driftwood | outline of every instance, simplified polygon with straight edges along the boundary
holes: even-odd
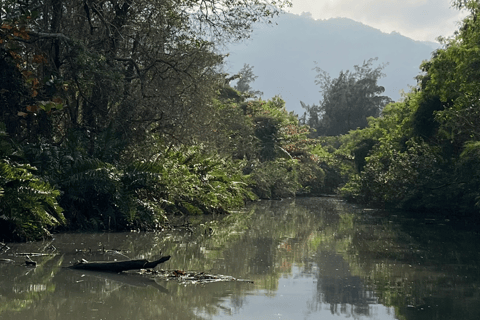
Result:
[[[83,260],[69,267],[73,269],[89,270],[93,271],[116,272],[116,273],[124,271],[139,269],[147,269],[154,268],[158,265],[169,260],[171,256],[166,256],[154,261],[150,262],[144,259],[138,260],[131,260],[116,262],[106,262],[102,261],[98,262],[90,262]]]
[[[217,282],[241,282],[253,284],[254,282],[250,280],[242,279],[237,279],[231,276],[222,275],[218,274],[208,274],[204,272],[193,272],[178,270],[153,270],[149,269],[141,273],[143,275],[151,275],[155,278],[167,281],[175,280],[183,284],[203,284]]]

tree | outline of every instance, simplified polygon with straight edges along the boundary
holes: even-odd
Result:
[[[239,79],[234,87],[237,90],[243,93],[247,94],[251,97],[254,97],[263,95],[263,92],[254,90],[253,89],[250,84],[256,80],[259,77],[254,75],[253,70],[253,66],[247,65],[249,64],[244,64],[238,75],[239,75]]]
[[[316,84],[320,86],[323,99],[318,106],[309,106],[301,105],[307,110],[309,118],[305,121],[312,124],[317,131],[317,135],[337,135],[344,134],[351,130],[366,127],[368,117],[378,117],[383,107],[391,101],[389,97],[379,95],[384,92],[384,88],[378,85],[377,81],[383,76],[382,71],[384,64],[374,69],[372,63],[378,59],[369,59],[360,66],[358,65],[354,66],[354,72],[346,71],[341,71],[338,78],[333,79],[324,71],[318,66],[314,68],[317,72],[316,80]]]
[[[300,120],[301,120],[302,124],[307,125],[313,130],[311,134],[311,135],[316,136],[317,134],[316,129],[321,127],[322,123],[322,119],[324,114],[323,110],[320,107],[320,105],[312,104],[314,105],[308,105],[306,104],[302,101],[300,101],[301,106],[305,111],[303,115]]]
[[[477,0],[452,0],[452,6],[458,9],[469,9],[472,13],[479,8],[478,7],[479,1]]]
[[[60,129],[53,133],[58,142],[72,129],[82,132],[89,142],[88,151],[93,155],[98,147],[99,138],[107,129],[116,132],[122,140],[134,143],[144,140],[145,134],[153,130],[176,142],[191,139],[195,132],[208,120],[208,108],[222,78],[217,71],[224,57],[214,51],[218,43],[243,39],[249,35],[253,22],[267,22],[280,13],[281,8],[290,4],[285,0],[272,2],[265,0],[196,0],[192,1],[174,0],[132,0],[120,2],[114,1],[79,0],[69,1],[60,0],[23,2],[11,0],[2,3],[0,45],[5,52],[14,59],[21,72],[28,72],[32,89],[31,108],[25,102],[18,111],[25,113],[27,120],[42,113],[41,101],[53,101],[68,108],[47,108],[54,112],[50,118],[51,127]]]

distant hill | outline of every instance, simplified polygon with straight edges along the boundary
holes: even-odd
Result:
[[[394,32],[389,34],[347,18],[338,18],[326,20],[313,20],[309,14],[297,15],[286,13],[274,21],[279,25],[263,25],[257,28],[251,38],[243,43],[230,45],[227,50],[230,54],[227,60],[226,72],[233,74],[239,71],[245,63],[254,66],[253,72],[259,78],[251,85],[254,89],[264,92],[263,98],[267,99],[279,94],[286,102],[287,110],[303,114],[300,101],[310,104],[318,103],[321,98],[318,87],[314,83],[316,73],[312,69],[317,61],[318,66],[335,78],[341,70],[353,70],[353,65],[358,65],[371,58],[378,57],[377,65],[384,63],[390,63],[383,71],[387,75],[378,82],[386,88],[386,95],[397,101],[400,97],[400,90],[408,91],[410,87],[416,84],[414,77],[420,73],[419,67],[422,61],[430,58],[432,52],[440,45],[436,43],[416,41]]]

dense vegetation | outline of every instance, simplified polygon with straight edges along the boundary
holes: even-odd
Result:
[[[452,38],[442,40],[443,48],[434,52],[432,58],[421,65],[421,74],[417,77],[418,85],[405,95],[402,101],[390,104],[383,109],[381,117],[368,119],[368,126],[339,137],[324,139],[324,146],[333,147],[333,154],[338,158],[352,159],[350,167],[347,160],[342,162],[344,176],[346,183],[340,190],[345,197],[365,203],[394,208],[442,213],[452,217],[471,217],[476,218],[480,208],[480,175],[479,166],[480,144],[479,140],[480,116],[479,75],[478,77],[480,24],[477,18],[480,8],[479,1],[457,1],[455,6],[468,8],[471,12],[462,25]]]
[[[221,213],[243,205],[245,200],[257,198],[276,198],[294,195],[300,188],[304,190],[323,174],[308,153],[307,129],[299,125],[294,115],[286,112],[282,99],[274,98],[269,101],[255,100],[229,86],[230,77],[220,71],[224,56],[216,50],[216,46],[247,37],[254,22],[269,22],[290,2],[257,0],[239,1],[183,1],[173,0],[135,1],[9,1],[2,2],[0,13],[0,193],[0,230],[3,238],[36,239],[47,236],[52,227],[107,230],[152,229],[162,224],[168,214]],[[300,171],[299,159],[306,164]]]
[[[109,230],[154,229],[162,225],[169,214],[226,213],[254,198],[275,199],[298,195],[314,195],[339,191],[347,198],[369,204],[407,209],[454,211],[456,215],[477,213],[480,199],[478,161],[480,152],[477,72],[480,26],[475,18],[480,6],[475,2],[458,2],[458,7],[467,6],[472,13],[455,36],[444,40],[444,48],[435,52],[433,58],[423,64],[417,85],[402,101],[385,106],[391,99],[382,95],[384,88],[377,85],[383,66],[373,68],[370,60],[332,79],[319,68],[317,81],[324,97],[319,106],[305,106],[308,112],[302,119],[286,111],[283,100],[278,97],[262,100],[251,86],[256,77],[248,64],[235,76],[222,73],[223,55],[216,50],[217,45],[247,37],[254,22],[267,21],[279,13],[288,1],[209,1],[156,0],[152,1],[27,1],[3,1],[0,16],[0,229],[4,238],[36,239],[48,236],[52,228]],[[235,88],[228,83],[239,78]]]

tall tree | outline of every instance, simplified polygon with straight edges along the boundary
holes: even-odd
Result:
[[[248,64],[244,64],[244,65],[238,74],[239,78],[234,88],[239,91],[243,93],[245,93],[252,97],[259,96],[263,95],[263,92],[256,90],[255,90],[251,87],[251,83],[253,83],[258,77],[253,72],[253,67]]]
[[[392,101],[389,97],[380,95],[385,91],[384,87],[378,85],[377,80],[384,76],[382,72],[384,65],[375,68],[371,65],[378,59],[370,59],[361,65],[354,65],[354,72],[346,71],[341,71],[338,77],[333,79],[324,71],[318,66],[313,68],[318,72],[315,83],[320,86],[323,99],[318,106],[308,106],[303,105],[307,110],[309,118],[306,123],[316,124],[315,128],[318,135],[337,135],[344,134],[353,129],[362,128],[367,127],[367,117],[378,117],[383,107],[387,104]]]

